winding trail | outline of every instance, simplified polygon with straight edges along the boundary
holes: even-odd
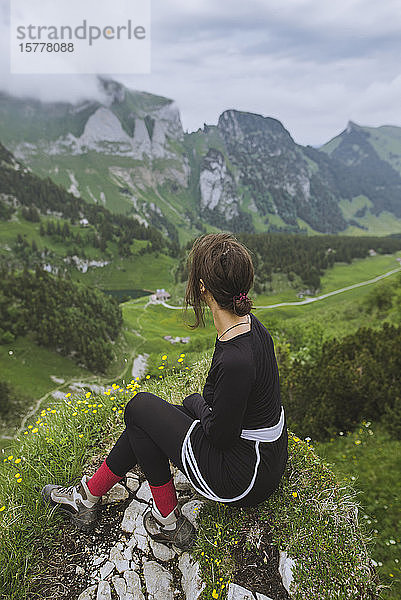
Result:
[[[306,300],[291,302],[286,302],[270,305],[254,305],[252,309],[268,309],[286,306],[295,306],[309,304],[343,292],[353,289],[371,284],[387,277],[401,271],[401,266],[369,280],[338,289],[328,293],[315,297],[304,299]],[[183,307],[177,306],[172,306],[163,301],[164,302],[157,302],[167,308],[177,310],[183,310]]]
[[[374,278],[335,290],[331,292],[303,300],[292,302],[284,302],[271,305],[259,305],[252,307],[255,309],[270,309],[287,306],[299,306],[308,304],[319,301],[331,296],[335,295],[360,287],[372,284],[378,281],[401,271],[401,266]],[[53,396],[53,392],[60,388],[59,387],[49,391],[37,400],[23,418],[20,425],[13,436],[5,435],[0,435],[0,439],[8,439],[12,440],[22,432],[28,419],[32,416],[36,414],[42,402]],[[144,337],[136,330],[137,335],[143,338],[143,340],[131,354],[127,362],[132,363],[132,371],[139,365],[136,361],[144,358],[147,354],[137,355],[138,348],[145,342]],[[178,310],[183,310],[183,307],[170,305],[163,301],[155,304],[160,304],[169,309]],[[125,365],[120,374],[116,375],[114,379],[122,378],[127,372],[127,365]],[[95,376],[87,379],[85,383],[99,382],[99,378]],[[65,388],[74,383],[74,378],[65,382],[62,387]],[[152,302],[148,301],[144,308],[146,309]],[[140,317],[138,316],[137,323],[140,328],[139,321]]]

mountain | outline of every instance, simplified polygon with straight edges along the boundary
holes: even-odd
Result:
[[[184,133],[178,109],[172,99],[128,89],[114,80],[98,77],[101,100],[84,100],[79,103],[45,103],[29,98],[17,98],[0,92],[0,141],[37,175],[49,177],[76,197],[133,217],[145,225],[153,225],[173,239],[183,243],[205,231],[222,230],[254,232],[273,231],[325,233],[389,233],[401,230],[401,139],[396,128],[362,128],[351,123],[346,131],[320,149],[297,144],[279,120],[232,109],[222,112],[216,125],[205,125],[196,132]]]
[[[344,197],[353,198],[358,200],[354,207],[356,210],[354,216],[361,222],[370,215],[377,217],[386,213],[401,220],[401,128],[393,126],[369,127],[364,127],[350,121],[344,131],[319,149],[331,158],[342,164],[346,169],[348,176]]]

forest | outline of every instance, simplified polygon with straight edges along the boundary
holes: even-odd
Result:
[[[122,324],[121,309],[115,300],[99,291],[70,281],[65,278],[51,276],[38,267],[33,272],[26,269],[22,271],[7,270],[3,267],[0,272],[0,344],[10,343],[19,336],[29,335],[38,344],[56,351],[95,372],[104,372],[113,357],[113,343],[120,331]]]
[[[314,293],[320,288],[320,278],[327,269],[337,262],[351,263],[352,259],[368,257],[370,248],[379,254],[393,253],[401,249],[401,238],[395,237],[357,237],[333,235],[317,236],[309,236],[278,233],[267,233],[251,234],[243,233],[236,235],[238,239],[244,243],[251,253],[255,269],[255,280],[254,289],[256,293],[262,293],[269,290],[273,273],[281,272],[286,274],[290,282],[297,276],[301,279],[303,284]],[[185,281],[187,277],[186,257],[192,242],[181,251],[179,264],[176,271],[176,281]]]

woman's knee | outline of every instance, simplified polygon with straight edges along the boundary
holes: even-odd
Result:
[[[126,426],[130,422],[137,420],[143,412],[145,410],[149,410],[151,404],[157,396],[149,392],[139,392],[127,402],[124,413],[124,419]]]

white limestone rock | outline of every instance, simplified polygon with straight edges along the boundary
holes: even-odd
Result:
[[[129,498],[129,494],[126,488],[121,483],[116,483],[107,493],[107,494],[102,497],[102,504],[109,504],[118,502],[123,501]]]
[[[127,584],[125,579],[121,577],[115,576],[112,579],[112,581],[113,585],[116,592],[118,594],[119,600],[136,600],[136,598],[132,593],[128,592],[127,591]]]
[[[227,600],[255,600],[254,594],[248,590],[236,584],[230,583],[228,589]]]
[[[109,560],[114,563],[118,572],[121,573],[129,569],[129,560],[125,559],[121,551],[118,547],[114,546],[110,551]]]
[[[145,553],[147,554],[150,552],[148,535],[144,527],[143,523],[143,519],[142,515],[138,515],[136,522],[135,531],[134,529],[133,535],[137,542],[137,547]]]
[[[272,600],[271,598],[266,596],[266,595],[256,592],[256,600]]]
[[[292,574],[295,563],[293,559],[289,557],[285,551],[280,551],[279,558],[279,572],[281,576],[284,588],[290,593],[290,586],[293,580],[293,574]]]
[[[123,549],[125,550],[122,551],[123,558],[129,561],[133,560],[132,559],[132,550],[135,544],[133,545],[129,545]],[[136,540],[135,541],[136,543]]]
[[[106,555],[101,555],[99,556],[95,556],[93,559],[93,564],[94,566],[98,566],[104,562],[106,558]]]
[[[79,595],[78,600],[95,600],[96,595],[97,585],[96,584],[89,587],[85,590]]]
[[[149,543],[155,558],[164,562],[171,560],[175,555],[174,549],[170,548],[164,544],[159,543],[151,539],[150,538]]]
[[[124,577],[126,582],[126,586],[127,592],[132,594],[135,600],[146,600],[142,592],[142,584],[138,573],[133,570],[124,572]]]
[[[233,176],[227,168],[224,156],[221,152],[215,149],[211,148],[204,159],[201,169],[199,178],[200,192],[200,200],[201,208],[216,209],[225,216],[227,220],[231,219],[239,214],[238,206],[239,201]]]
[[[115,566],[113,562],[109,561],[107,561],[100,569],[100,576],[101,580],[105,580],[114,570]]]
[[[198,529],[198,518],[199,512],[201,508],[204,504],[204,502],[197,500],[192,500],[182,505],[181,510],[182,514],[193,524],[196,529]]]
[[[205,587],[205,583],[201,579],[199,575],[199,563],[193,560],[188,552],[184,552],[180,557],[178,561],[178,566],[182,574],[181,584],[187,600],[197,600]]]
[[[107,581],[101,581],[98,586],[96,600],[112,600],[111,592],[111,588],[109,582]]]
[[[146,504],[139,502],[135,499],[134,499],[125,510],[123,520],[121,526],[122,530],[129,533],[133,532],[136,526],[136,522],[138,515],[142,515],[145,510],[146,510],[147,506]]]
[[[149,600],[174,600],[173,576],[166,569],[154,561],[149,561],[143,560],[143,569],[146,586],[148,594]]]
[[[128,489],[133,492],[135,493],[139,488],[140,484],[139,482],[139,478],[136,476],[137,477],[128,476],[127,474],[126,484]]]
[[[138,499],[143,500],[147,503],[152,497],[152,496],[148,481],[144,481],[140,487],[136,495]]]
[[[180,470],[176,470],[175,474],[174,475],[174,484],[177,491],[181,491],[192,490],[191,485],[187,478]]]

